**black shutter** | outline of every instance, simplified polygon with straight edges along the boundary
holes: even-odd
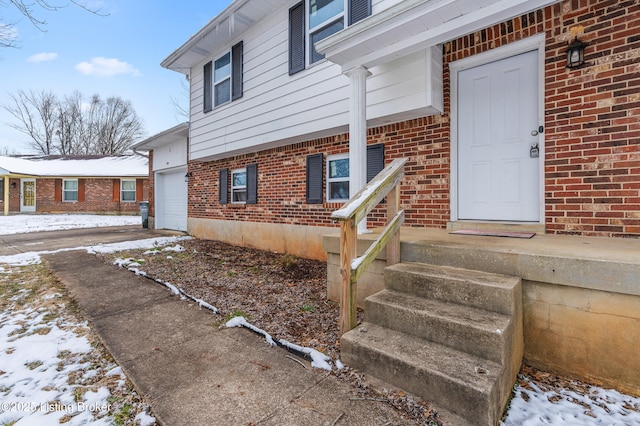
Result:
[[[242,41],[237,44],[233,46],[231,51],[232,61],[232,100],[235,100],[241,98],[243,94],[243,43]]]
[[[352,25],[365,18],[371,15],[371,0],[349,0],[349,16],[348,25]]]
[[[204,65],[203,79],[204,79],[203,85],[204,89],[203,96],[203,112],[208,112],[212,110],[212,63],[211,61]]]
[[[251,164],[246,166],[246,192],[247,190],[246,204],[257,204],[257,164]]]
[[[297,73],[305,68],[305,13],[304,2],[301,2],[289,10],[289,74],[291,75]]]
[[[229,173],[228,169],[221,169],[219,172],[219,204],[228,204],[228,181]]]
[[[384,144],[380,144],[372,145],[367,146],[367,182],[371,181],[378,173],[384,169]]]
[[[307,156],[306,169],[306,202],[309,204],[322,204],[323,200],[323,154],[320,153]]]

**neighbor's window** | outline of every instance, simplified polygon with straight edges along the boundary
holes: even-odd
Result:
[[[347,154],[343,155],[335,155],[327,157],[327,201],[347,201],[349,198],[349,158]]]
[[[247,198],[247,193],[246,189],[247,177],[246,169],[240,169],[232,170],[231,189],[232,203],[245,203]]]
[[[121,180],[121,201],[126,202],[136,202],[136,180]]]
[[[78,180],[68,180],[64,179],[63,182],[63,196],[62,198],[64,202],[74,202],[78,201]]]

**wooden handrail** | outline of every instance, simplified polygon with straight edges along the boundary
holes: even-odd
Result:
[[[356,324],[356,297],[357,281],[381,251],[386,247],[387,253],[387,264],[391,265],[400,262],[400,243],[399,230],[404,220],[404,211],[399,211],[399,184],[404,174],[404,166],[407,158],[394,160],[356,194],[341,208],[333,213],[331,218],[340,222],[340,268],[341,278],[340,335],[354,328]],[[361,257],[357,257],[357,224],[365,218],[373,208],[379,204],[387,195],[387,223],[381,233]]]

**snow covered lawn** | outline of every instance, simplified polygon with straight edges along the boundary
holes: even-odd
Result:
[[[78,317],[73,304],[65,295],[65,289],[40,265],[12,268],[0,270],[0,425],[43,425],[66,424],[70,425],[155,424],[155,419],[148,414],[148,406],[135,391],[121,369],[112,359],[85,321]]]
[[[101,215],[75,214],[39,214],[37,215],[18,215],[0,216],[0,235],[27,233],[45,231],[85,228],[118,226],[133,225],[142,225],[142,220],[140,216],[123,216]]]

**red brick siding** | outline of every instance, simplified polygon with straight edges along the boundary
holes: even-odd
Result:
[[[401,203],[406,212],[406,226],[445,227],[450,215],[450,86],[449,63],[476,54],[543,32],[546,37],[545,60],[545,189],[546,229],[549,233],[603,236],[640,236],[640,93],[640,36],[637,31],[640,26],[640,6],[634,1],[567,0],[559,4],[527,14],[447,43],[444,47],[444,114],[368,130],[368,144],[385,142],[385,163],[396,157],[409,157],[402,187]],[[341,204],[305,204],[305,160],[307,155],[320,152],[329,155],[348,151],[347,135],[316,140],[212,162],[190,162],[189,169],[193,176],[189,183],[189,217],[311,225],[332,225],[329,215]],[[258,205],[219,205],[218,200],[218,171],[223,168],[234,169],[258,163]],[[565,58],[566,47],[576,35],[589,44],[586,50],[587,66],[577,70],[567,70]],[[374,211],[370,223],[374,226],[380,225],[382,213]]]
[[[36,210],[39,212],[71,212],[126,213],[139,213],[139,206],[137,202],[124,202],[114,201],[112,193],[113,191],[113,179],[109,178],[90,178],[84,179],[84,185],[85,189],[83,202],[67,202],[57,201],[55,195],[55,183],[57,179],[42,178],[36,180]],[[143,191],[146,196],[148,184],[145,182]]]

